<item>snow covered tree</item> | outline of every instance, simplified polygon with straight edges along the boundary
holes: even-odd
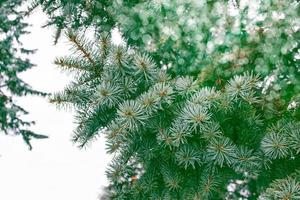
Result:
[[[236,1],[183,0],[176,1],[166,0],[150,1],[61,1],[54,8],[58,15],[50,9],[53,1],[41,1],[43,7],[50,16],[50,22],[56,25],[55,15],[65,20],[58,32],[69,28],[68,37],[74,48],[73,56],[56,59],[55,63],[63,69],[75,73],[75,79],[63,92],[55,94],[51,101],[61,106],[73,107],[76,111],[76,121],[78,125],[73,138],[80,147],[84,147],[101,133],[107,137],[107,151],[116,155],[107,172],[110,183],[107,192],[107,199],[259,199],[276,199],[295,200],[300,198],[300,182],[299,178],[300,162],[300,111],[299,107],[300,77],[299,65],[300,55],[300,9],[299,2],[294,0]],[[110,32],[115,27],[119,28],[125,41],[125,46],[111,45]],[[71,29],[81,32],[83,27],[94,27],[98,36],[90,41]],[[95,12],[100,6],[103,16]]]
[[[29,126],[35,122],[26,121],[22,119],[22,115],[27,114],[26,110],[16,104],[15,99],[16,96],[23,96],[29,94],[46,96],[46,94],[32,89],[30,86],[19,78],[19,73],[23,72],[31,68],[33,65],[29,60],[25,58],[25,55],[33,53],[35,51],[22,48],[19,40],[21,35],[29,33],[25,30],[28,24],[23,21],[24,13],[19,8],[22,3],[22,0],[2,0],[0,3],[0,129],[1,133],[10,134],[21,135],[31,150],[30,139],[35,138],[46,138],[46,136],[35,133],[28,129]]]

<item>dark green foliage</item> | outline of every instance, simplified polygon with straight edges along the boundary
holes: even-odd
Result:
[[[156,0],[154,1],[113,1],[108,4],[104,1],[68,1],[68,6],[85,14],[77,19],[92,19],[73,25],[76,20],[71,20],[63,25],[62,29],[72,28],[76,30],[90,26],[102,33],[100,39],[91,42],[71,32],[67,35],[74,46],[76,56],[58,59],[57,62],[64,70],[75,71],[77,79],[62,92],[53,96],[52,101],[76,108],[78,127],[75,132],[74,140],[82,147],[102,133],[107,136],[108,152],[117,154],[107,173],[111,185],[107,189],[107,198],[112,199],[226,199],[236,199],[240,198],[257,199],[264,196],[268,199],[299,199],[299,180],[295,174],[300,167],[299,148],[300,135],[299,82],[299,41],[300,37],[299,20],[299,2],[293,0],[239,1],[198,1],[190,0],[184,1]],[[108,35],[114,27],[119,28],[128,47],[111,45]],[[64,8],[65,3],[59,2],[60,14],[68,19],[76,19],[76,15]],[[51,1],[43,1],[42,5],[52,20]],[[104,17],[91,11],[96,10],[98,5],[102,8]],[[235,191],[228,191],[227,186],[233,184],[237,187]],[[91,5],[88,9],[84,6],[87,2]],[[248,194],[240,193],[247,189]]]
[[[295,171],[297,172],[293,173],[288,177],[284,179],[278,179],[274,181],[266,191],[266,193],[262,196],[266,199],[274,200],[277,199],[299,199],[300,197],[300,191],[299,182],[300,180],[299,171]]]
[[[87,28],[92,27],[98,32],[110,32],[111,30],[117,23],[114,12],[112,12],[112,6],[114,2],[107,0],[96,1],[92,0],[33,0],[28,2],[32,3],[28,8],[28,14],[40,5],[43,10],[49,17],[48,22],[43,26],[54,26],[56,29],[54,40],[55,45],[62,34],[66,29],[69,29],[85,31]],[[124,1],[124,7],[129,8],[135,5],[138,1],[131,1]]]
[[[15,103],[15,96],[34,95],[40,95],[45,96],[46,94],[32,89],[30,86],[19,78],[19,73],[23,72],[31,68],[34,65],[27,59],[23,56],[35,52],[32,50],[24,49],[19,41],[20,37],[24,34],[27,34],[26,27],[29,25],[23,21],[24,13],[19,10],[19,6],[22,4],[22,0],[2,0],[0,3],[0,73],[0,132],[7,134],[11,134],[22,135],[23,139],[28,145],[30,149],[32,148],[29,142],[31,138],[35,138],[39,139],[43,138],[47,138],[47,136],[37,134],[27,129],[33,122],[23,120],[21,115],[26,115],[27,111]]]

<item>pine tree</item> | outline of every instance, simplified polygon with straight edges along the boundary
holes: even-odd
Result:
[[[107,189],[108,199],[236,199],[240,198],[257,199],[299,199],[300,182],[299,178],[300,162],[299,69],[300,9],[299,2],[294,0],[238,1],[192,1],[183,1],[114,1],[107,5],[104,1],[68,1],[68,6],[85,14],[83,18],[75,12],[70,12],[60,2],[57,7],[61,12],[59,16],[65,19],[72,19],[77,16],[82,24],[72,25],[76,20],[70,20],[57,30],[73,28],[81,32],[83,27],[93,26],[100,37],[91,41],[71,31],[67,34],[75,50],[73,57],[59,58],[55,62],[65,70],[75,72],[77,78],[64,91],[53,96],[52,101],[64,106],[72,106],[76,111],[77,126],[73,139],[82,148],[100,134],[105,134],[109,153],[115,154],[115,158],[106,172],[111,184]],[[126,42],[126,47],[112,45],[109,38],[110,30],[118,26]],[[51,9],[51,1],[43,1],[43,7],[54,20]],[[104,10],[104,16],[94,13],[99,7]],[[83,2],[90,4],[87,8]],[[86,23],[84,19],[91,19]],[[236,189],[227,189],[231,186]]]
[[[265,97],[266,80],[252,72],[246,72],[241,75],[235,75],[219,89],[213,86],[202,86],[197,79],[187,76],[172,77],[144,52],[140,52],[128,47],[112,45],[108,35],[102,35],[94,41],[90,41],[75,33],[69,32],[68,37],[74,47],[73,57],[58,58],[55,63],[65,70],[75,72],[77,79],[62,92],[52,96],[52,102],[60,105],[71,106],[76,110],[76,122],[78,126],[72,139],[82,148],[100,134],[105,134],[107,141],[107,151],[115,156],[107,171],[107,175],[110,181],[108,192],[109,199],[221,199],[234,194],[228,193],[226,186],[233,181],[241,180],[244,184],[241,190],[250,191],[249,199],[257,199],[259,195],[268,195],[274,190],[278,191],[273,199],[290,194],[286,199],[298,199],[299,179],[293,178],[300,165],[299,149],[300,141],[300,124],[296,115],[297,108],[281,110],[281,116],[266,104],[270,103]]]
[[[28,112],[15,103],[15,96],[34,95],[38,95],[45,96],[46,94],[32,89],[29,85],[19,78],[19,73],[23,72],[34,66],[28,59],[24,58],[27,54],[33,54],[34,50],[25,49],[19,40],[22,35],[28,33],[25,28],[29,25],[23,21],[24,12],[20,11],[21,0],[4,0],[0,2],[0,131],[7,134],[21,135],[31,150],[30,139],[35,138],[40,139],[48,137],[43,135],[37,134],[27,128],[35,122],[22,120],[22,115],[28,114]]]

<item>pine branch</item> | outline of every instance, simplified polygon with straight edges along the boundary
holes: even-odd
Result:
[[[75,45],[78,50],[78,51],[82,53],[84,58],[85,58],[93,65],[91,66],[96,66],[96,63],[93,59],[91,53],[87,50],[86,45],[89,43],[86,41],[82,41],[82,38],[78,37],[78,35],[73,33],[72,31],[68,31],[67,34],[68,39],[74,44],[75,44]]]
[[[79,147],[81,148],[85,147],[93,140],[97,137],[99,133],[104,127],[108,125],[108,124],[115,115],[116,110],[108,108],[104,108],[100,106],[97,106],[95,110],[89,111],[85,109],[77,110],[78,114],[76,117],[76,120],[79,125],[78,126],[74,132],[73,139],[72,137],[73,142],[79,143]],[[105,115],[102,113],[106,113]]]
[[[186,170],[190,166],[195,169],[196,164],[201,165],[201,155],[198,150],[191,148],[193,147],[187,146],[185,145],[177,151],[175,155],[176,159],[179,164],[179,165],[183,165]]]
[[[90,64],[78,59],[70,57],[65,57],[61,58],[56,58],[55,62],[53,63],[61,67],[61,69],[65,70],[66,71],[72,71],[76,70],[81,71],[90,71],[92,66]]]
[[[266,156],[272,159],[276,159],[286,157],[288,156],[290,149],[287,139],[282,135],[275,132],[270,132],[272,133],[268,133],[263,139],[261,143],[261,148],[263,152],[264,152]]]
[[[225,163],[229,165],[230,165],[233,163],[234,163],[236,156],[236,146],[233,144],[234,143],[227,138],[223,137],[221,138],[215,139],[211,141],[208,147],[207,153],[206,156],[208,160],[212,162],[221,166],[222,167]]]

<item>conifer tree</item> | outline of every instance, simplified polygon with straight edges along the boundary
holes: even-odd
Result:
[[[16,96],[23,96],[28,94],[33,95],[40,95],[45,96],[46,94],[32,89],[29,85],[19,78],[19,73],[23,72],[31,68],[33,65],[25,56],[34,52],[33,50],[26,49],[21,46],[20,38],[23,34],[27,34],[26,27],[29,25],[23,21],[24,13],[19,8],[22,3],[22,0],[2,0],[0,3],[0,133],[21,135],[31,150],[30,140],[33,138],[46,138],[46,136],[35,133],[28,129],[29,126],[35,122],[26,121],[22,119],[22,115],[27,114],[26,110],[16,104],[15,99]]]
[[[76,121],[78,125],[72,139],[82,148],[100,134],[105,134],[107,141],[107,151],[116,155],[106,172],[110,182],[108,193],[108,199],[217,199],[245,197],[256,199],[260,196],[267,196],[271,199],[297,199],[299,195],[299,166],[300,124],[296,115],[298,107],[282,109],[280,117],[275,109],[265,106],[270,103],[266,98],[266,80],[252,72],[245,72],[241,75],[235,75],[219,89],[214,86],[202,86],[198,79],[187,76],[172,77],[144,52],[140,52],[127,47],[112,45],[108,36],[103,34],[94,42],[72,32],[68,32],[68,37],[74,47],[73,57],[57,58],[55,63],[63,69],[76,72],[76,80],[62,92],[52,96],[52,102],[60,105],[71,106],[76,110]],[[228,192],[226,186],[235,181],[245,193],[235,194]]]
[[[100,134],[105,134],[107,141],[107,151],[116,155],[107,172],[110,183],[107,192],[107,199],[237,199],[241,198],[256,199],[276,199],[295,200],[300,198],[300,162],[299,69],[300,9],[299,2],[294,0],[238,1],[192,1],[178,1],[162,0],[160,1],[115,1],[105,5],[103,1],[87,1],[93,10],[100,6],[109,14],[111,20],[106,23],[107,18],[86,10],[81,1],[68,1],[68,6],[78,9],[92,21],[86,22],[78,15],[80,23],[75,27],[80,33],[81,28],[90,25],[101,32],[99,37],[91,41],[72,31],[68,32],[69,41],[74,45],[73,57],[58,58],[56,62],[62,69],[75,72],[77,78],[63,92],[55,94],[52,98],[52,102],[64,106],[72,106],[76,111],[77,126],[73,139],[82,148]],[[123,35],[126,46],[112,46],[109,36],[110,30],[117,26]],[[63,8],[59,16],[75,16],[68,10]],[[74,27],[71,20],[60,29]],[[49,4],[43,4],[45,10],[50,9]],[[99,21],[103,24],[93,23]]]

